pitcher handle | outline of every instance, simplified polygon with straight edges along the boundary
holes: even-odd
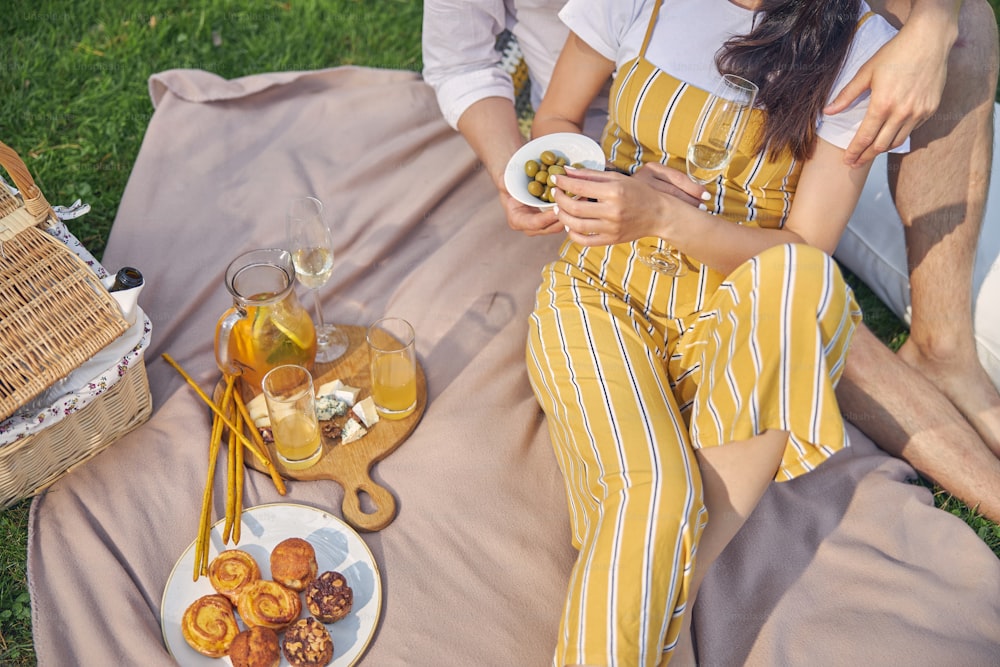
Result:
[[[224,374],[236,376],[242,374],[242,367],[237,360],[232,357],[230,351],[230,343],[232,330],[236,323],[246,317],[246,312],[233,306],[221,316],[217,324],[215,339],[215,356],[218,367]]]

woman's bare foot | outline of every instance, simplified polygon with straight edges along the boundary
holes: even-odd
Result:
[[[1000,459],[1000,394],[981,365],[973,350],[965,351],[938,344],[934,352],[929,353],[926,345],[923,349],[910,337],[897,352],[900,358],[923,375],[947,397],[966,418],[994,454]]]

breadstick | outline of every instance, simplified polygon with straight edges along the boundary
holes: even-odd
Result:
[[[235,429],[232,421],[228,419],[197,384],[166,352],[162,356],[166,362],[175,368],[202,399],[220,418],[225,425],[237,432],[237,436],[245,447],[267,468],[280,495],[285,495],[286,489],[284,483],[270,458],[255,445],[241,432]]]
[[[266,466],[279,492],[284,496],[285,490],[284,483],[273,464],[270,458],[270,452],[259,431],[254,424],[250,416],[240,392],[235,392],[234,396],[236,407],[244,422],[249,425],[248,427],[257,446],[267,459]]]
[[[237,438],[235,442],[236,450],[236,463],[235,500],[236,516],[233,527],[232,534],[234,544],[239,544],[241,533],[241,521],[243,502],[244,478],[245,469],[244,466],[244,449],[242,444]],[[242,427],[243,420],[241,415],[237,413],[236,425]]]
[[[208,548],[210,539],[211,521],[211,504],[213,492],[215,468],[221,443],[222,427],[224,419],[223,414],[216,409],[217,419],[214,424],[210,441],[207,479],[203,495],[202,510],[200,519],[198,536],[196,540],[194,581],[198,579],[201,574],[207,574],[208,558]],[[227,378],[225,391],[222,401],[222,410],[228,409],[232,394],[234,378]]]
[[[234,431],[230,429],[227,448],[226,502],[224,527],[222,535],[223,543],[228,545],[232,532],[235,514],[235,486],[236,464],[236,447],[238,440]],[[237,411],[233,410],[235,414],[235,425],[239,428],[239,416]]]

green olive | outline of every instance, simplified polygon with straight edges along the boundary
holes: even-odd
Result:
[[[555,164],[562,167],[566,165],[568,160],[564,157],[558,157]]]
[[[525,163],[525,171],[526,175],[530,178],[534,178],[535,174],[540,170],[541,166],[538,161],[534,160],[530,160]]]
[[[540,158],[541,162],[545,165],[552,165],[556,163],[557,157],[554,152],[550,151],[542,151]]]
[[[584,168],[584,167],[583,163],[577,162],[571,165],[572,167],[580,169]]]
[[[537,198],[541,198],[545,190],[545,186],[541,183],[537,181],[533,180],[528,183],[527,189],[529,193],[533,196]]]
[[[544,170],[540,170],[534,175],[534,180],[544,184],[547,183],[549,175],[548,171]]]
[[[566,174],[566,170],[565,170],[564,166],[556,164],[558,165],[553,165],[549,167],[548,171],[550,175],[557,175]]]

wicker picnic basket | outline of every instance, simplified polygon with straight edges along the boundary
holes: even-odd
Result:
[[[118,305],[93,269],[58,239],[45,230],[60,224],[18,154],[0,141],[0,163],[20,192],[18,197],[0,183],[0,423],[121,336],[130,327]],[[80,409],[25,437],[0,445],[0,508],[38,493],[74,467],[91,458],[128,431],[147,420],[152,409],[144,363],[131,363],[119,381]]]

